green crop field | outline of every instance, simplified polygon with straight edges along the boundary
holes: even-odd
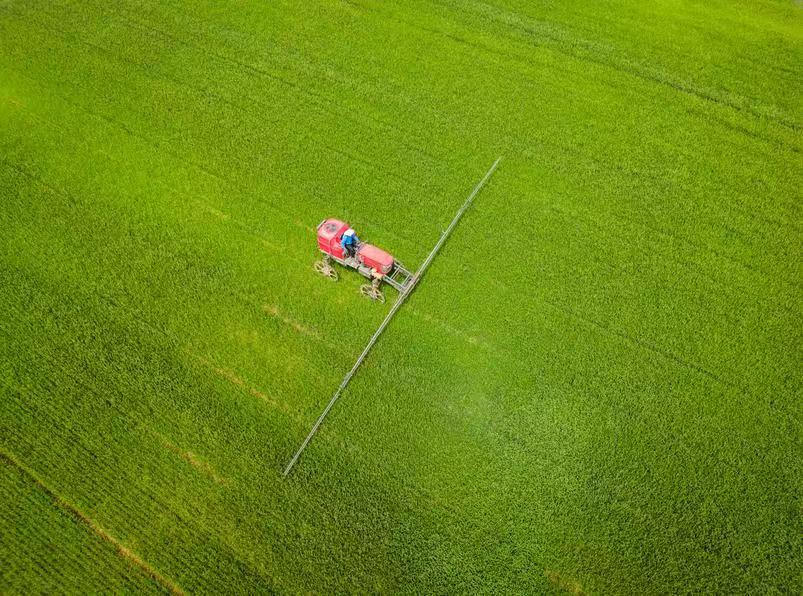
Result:
[[[280,1],[0,0],[0,593],[94,592],[753,593],[803,591],[803,308],[803,160],[803,6],[790,0],[600,0]],[[362,277],[342,269],[337,284],[314,273],[316,225],[327,216],[347,219],[364,239],[388,250],[411,268],[419,266],[478,180],[499,155],[501,165],[385,332],[290,476],[281,471],[398,295],[379,305],[358,295]]]

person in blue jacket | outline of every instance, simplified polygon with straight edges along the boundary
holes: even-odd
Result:
[[[347,258],[356,256],[356,252],[360,241],[352,227],[344,232],[341,242],[341,246],[343,249],[344,258]]]

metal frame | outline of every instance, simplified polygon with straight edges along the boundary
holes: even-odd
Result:
[[[390,272],[382,275],[381,281],[386,283],[400,292],[404,292],[413,283],[414,274],[406,268],[398,261],[394,259],[394,264]],[[347,268],[357,270],[360,274],[369,279],[374,279],[373,269],[359,264],[355,266],[350,264],[344,259],[339,258],[321,249],[321,254],[324,255],[324,259],[328,258]]]

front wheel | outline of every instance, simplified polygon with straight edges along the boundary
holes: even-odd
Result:
[[[333,281],[337,281],[339,277],[337,270],[328,262],[324,260],[319,260],[314,263],[314,270],[320,274],[333,280]]]

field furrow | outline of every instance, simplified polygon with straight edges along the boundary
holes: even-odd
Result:
[[[693,2],[462,0],[259,2],[0,0],[0,528],[0,592],[497,593],[797,593],[801,591],[801,303],[803,14],[796,3],[771,0]],[[415,272],[489,164],[501,155],[499,167],[380,339],[287,479],[281,472],[398,296],[389,286],[385,305],[364,300],[358,289],[366,279],[338,265],[338,282],[316,275],[316,226],[327,217],[341,218]]]

